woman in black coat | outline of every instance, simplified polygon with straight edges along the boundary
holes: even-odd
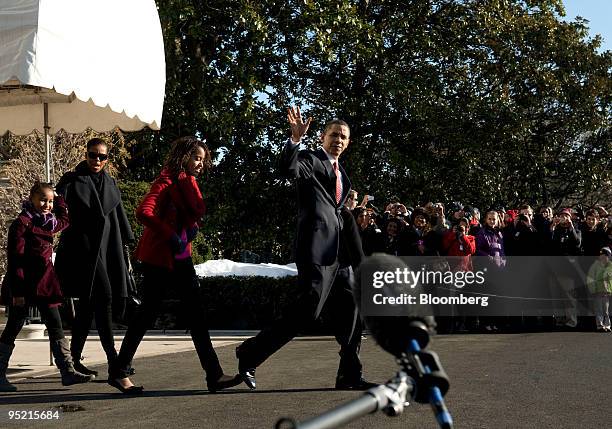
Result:
[[[95,137],[87,143],[86,160],[77,165],[74,171],[64,174],[57,186],[58,194],[63,195],[68,207],[70,226],[62,233],[55,261],[56,270],[65,295],[78,298],[72,332],[71,353],[77,370],[82,373],[96,375],[96,371],[90,370],[80,363],[81,355],[94,315],[99,336],[110,367],[117,358],[112,327],[112,315],[123,315],[128,287],[128,271],[123,249],[126,243],[135,240],[122,204],[120,192],[114,180],[104,170],[108,157],[108,146],[104,140]]]

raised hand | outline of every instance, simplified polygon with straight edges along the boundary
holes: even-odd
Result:
[[[292,107],[288,109],[288,121],[290,125],[292,134],[291,138],[293,142],[298,142],[306,133],[312,120],[311,117],[306,120],[306,122],[303,122],[301,114],[299,107]]]

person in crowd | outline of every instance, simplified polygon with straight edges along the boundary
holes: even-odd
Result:
[[[357,191],[353,190],[350,190],[344,205],[350,210],[354,210],[357,206],[358,200],[358,195]]]
[[[594,209],[590,209],[585,214],[585,221],[580,225],[580,229],[582,240],[582,254],[586,256],[598,256],[601,248],[605,246],[606,240],[605,230],[602,229],[599,220],[599,212]]]
[[[598,213],[600,221],[600,228],[605,231],[607,227],[612,226],[612,217],[604,207],[600,205],[596,205],[594,208]]]
[[[441,235],[442,233],[451,228],[450,222],[446,219],[445,214],[445,208],[443,203],[438,202],[436,203],[432,203],[431,208],[430,217],[433,230]]]
[[[460,257],[450,265],[456,271],[473,271],[472,256],[476,251],[475,238],[468,234],[469,228],[469,222],[467,218],[462,218],[453,228],[444,234],[442,242],[442,253],[448,256]]]
[[[496,205],[493,210],[495,210],[498,214],[498,227],[500,230],[503,229],[505,225],[506,211],[505,207],[501,205]]]
[[[469,272],[473,271],[473,266],[472,255],[476,252],[475,238],[468,234],[469,228],[469,220],[466,218],[461,218],[449,231],[445,232],[442,238],[441,253],[450,257],[447,262],[450,270],[453,271]],[[458,312],[450,320],[444,321],[444,324],[450,324],[450,330],[466,331],[474,328],[477,323],[477,318],[473,317],[466,317],[462,308],[459,306],[455,309]],[[451,294],[457,293],[455,289]]]
[[[343,249],[362,248],[350,242],[359,239],[359,235],[346,230],[355,231],[353,217],[343,218],[341,209],[352,185],[348,175],[339,163],[339,157],[350,144],[350,130],[346,121],[334,120],[327,123],[321,136],[322,147],[316,151],[300,150],[300,142],[308,130],[312,117],[303,122],[299,108],[290,108],[287,115],[292,134],[281,152],[280,174],[297,180],[298,220],[296,244],[296,263],[298,270],[298,292],[293,303],[286,308],[281,317],[254,337],[246,340],[236,350],[236,355],[239,360],[239,372],[247,386],[252,389],[256,388],[255,369],[321,315],[330,317],[336,340],[340,345],[340,361],[335,384],[336,389],[349,390],[364,390],[373,386],[362,377],[362,367],[359,357],[362,327],[352,295],[353,270],[359,262]]]
[[[491,210],[486,213],[484,225],[475,237],[476,249],[476,255],[489,257],[492,263],[499,267],[504,267],[506,262],[503,239],[503,235],[499,229],[498,212]]]
[[[571,219],[574,225],[579,225],[583,222],[585,218],[585,214],[583,209],[582,206],[577,206],[571,209],[570,209],[572,214]]]
[[[136,258],[142,262],[143,277],[143,291],[142,304],[130,322],[119,352],[108,381],[110,385],[127,394],[139,394],[143,390],[141,386],[134,386],[129,378],[132,360],[147,330],[152,327],[158,315],[165,292],[173,287],[179,294],[190,332],[200,363],[206,374],[206,380],[209,391],[214,392],[242,383],[241,377],[224,375],[207,328],[208,324],[198,281],[191,257],[191,242],[198,233],[200,221],[205,213],[205,205],[196,178],[211,167],[211,156],[206,144],[195,137],[187,136],[174,141],[163,168],[137,209],[136,217],[146,227],[135,251]]]
[[[441,234],[434,231],[431,222],[431,217],[425,208],[421,207],[417,207],[413,212],[411,218],[411,225],[406,228],[402,239],[405,242],[406,254],[412,256],[430,256],[439,255],[439,251],[441,244]]]
[[[359,207],[366,208],[368,205],[372,206],[372,202],[374,199],[374,197],[367,194],[365,194],[361,202],[356,206]]]
[[[576,229],[571,219],[572,213],[570,208],[564,208],[554,218],[551,224],[550,229],[551,238],[550,247],[552,255],[565,257],[566,263],[556,265],[556,274],[557,280],[566,300],[565,311],[565,328],[573,329],[577,327],[577,303],[576,298],[579,294],[577,281],[579,268],[574,258],[570,257],[579,255],[581,250],[581,237],[580,230]]]
[[[550,253],[549,247],[550,237],[550,226],[552,222],[553,216],[553,211],[551,207],[545,206],[541,206],[533,217],[532,224],[535,228],[538,234],[538,239],[541,246],[542,246],[540,254],[543,255],[549,255]]]
[[[382,216],[383,221],[382,225],[385,229],[388,219],[397,219],[401,221],[402,226],[405,226],[410,215],[408,209],[405,205],[398,201],[388,204]]]
[[[534,215],[534,212],[531,206],[527,204],[524,204],[519,207],[519,215],[521,215],[521,214],[525,216],[529,219],[529,224],[532,224]]]
[[[383,234],[372,218],[369,211],[364,207],[357,207],[353,212],[359,231],[363,252],[365,256],[369,256],[376,252],[382,251],[383,243]]]
[[[126,299],[128,295],[128,266],[126,258],[127,245],[135,239],[122,203],[120,192],[115,181],[106,171],[109,155],[109,146],[102,138],[93,138],[87,142],[85,160],[79,163],[74,170],[64,174],[58,183],[57,192],[65,198],[70,219],[70,225],[61,235],[55,262],[57,273],[63,290],[67,296],[79,298],[75,306],[75,317],[72,327],[72,338],[70,347],[75,369],[84,374],[97,375],[97,371],[91,370],[81,363],[82,353],[94,316],[99,338],[107,358],[109,368],[113,365],[117,356],[112,325],[113,317],[121,318],[125,310]]]
[[[497,211],[491,210],[485,214],[484,223],[482,227],[475,237],[476,249],[476,255],[488,258],[481,264],[481,269],[487,268],[487,289],[488,293],[495,293],[499,290],[497,283],[501,274],[500,269],[506,266],[506,260],[504,248],[503,236],[499,228],[499,220]],[[480,318],[481,327],[486,332],[496,332],[502,319],[491,315]]]
[[[15,346],[15,340],[27,318],[29,305],[37,307],[46,326],[53,356],[60,371],[62,384],[66,386],[90,381],[94,376],[80,373],[75,370],[68,345],[68,341],[65,337],[58,307],[62,302],[62,292],[52,262],[53,236],[66,228],[69,223],[67,209],[61,197],[56,197],[52,184],[36,182],[29,192],[29,199],[24,202],[21,213],[11,224],[8,231],[7,254],[8,267],[2,286],[0,302],[9,307],[9,316],[5,327],[0,337],[0,392],[16,391],[17,387],[9,382],[6,377],[9,360]]]
[[[470,226],[468,234],[475,237],[482,227],[480,223],[480,210],[476,207],[468,206],[463,207],[464,215],[470,222]]]
[[[532,216],[525,212],[528,210],[524,210],[524,213],[519,213],[515,221],[514,232],[510,239],[513,253],[514,256],[532,256],[541,255],[543,250],[540,238],[535,228],[532,224]]]
[[[595,316],[596,326],[596,330],[600,332],[612,332],[609,313],[609,301],[612,294],[612,250],[608,247],[601,247],[598,258],[594,261],[589,270],[587,276],[587,286],[592,298],[593,308]]]
[[[448,221],[451,227],[457,225],[460,220],[464,217],[463,205],[459,202],[453,202],[448,205],[448,214],[449,216]]]
[[[383,252],[395,256],[405,255],[405,249],[404,244],[401,239],[403,235],[404,222],[397,218],[391,218],[387,220],[385,230]]]
[[[502,225],[501,229],[504,241],[506,255],[515,255],[514,244],[514,238],[516,231],[516,222],[519,211],[510,209],[503,212],[502,218]]]

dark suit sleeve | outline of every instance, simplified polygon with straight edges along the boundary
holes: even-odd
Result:
[[[348,253],[345,256],[354,270],[356,270],[365,257],[363,250],[359,229],[351,212],[347,208],[343,207],[341,213],[343,220],[343,226],[342,231],[343,239],[342,241],[344,249],[340,248],[340,253],[344,250]],[[340,259],[344,259],[343,255],[339,255]]]
[[[293,144],[289,138],[283,149],[280,156],[278,171],[281,176],[287,178],[295,178],[302,179],[312,177],[313,166],[312,159],[308,151],[299,151],[300,144]]]

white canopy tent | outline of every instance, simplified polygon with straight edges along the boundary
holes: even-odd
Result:
[[[165,84],[165,60],[161,27],[154,0],[1,0],[0,5],[0,136],[9,131],[18,135],[31,134],[35,129],[44,132],[46,144],[46,175],[50,182],[50,150],[49,135],[63,129],[72,133],[79,133],[89,127],[100,132],[119,128],[126,131],[139,130],[146,126],[158,130],[161,124]]]

